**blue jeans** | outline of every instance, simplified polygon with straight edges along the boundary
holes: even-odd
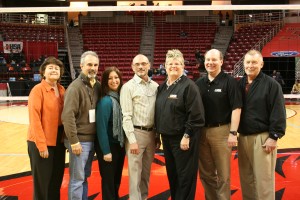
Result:
[[[87,179],[91,174],[91,170],[92,162],[94,154],[94,142],[80,142],[80,143],[82,147],[82,152],[80,155],[76,155],[72,153],[72,150],[70,144],[68,140],[64,140],[65,145],[69,150],[69,171],[70,177],[68,191],[68,199],[71,200],[88,200],[88,184]]]

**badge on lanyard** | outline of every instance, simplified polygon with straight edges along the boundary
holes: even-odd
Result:
[[[94,123],[95,121],[95,117],[96,119],[95,114],[95,109],[90,109],[89,112],[89,121],[90,123]]]

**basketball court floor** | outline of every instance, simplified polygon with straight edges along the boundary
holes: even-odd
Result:
[[[26,140],[28,125],[27,101],[0,101],[0,200],[4,199],[11,200],[25,200],[32,199],[33,184],[30,172],[30,167]],[[278,143],[278,157],[276,167],[276,200],[298,200],[300,197],[300,99],[294,98],[292,99],[286,99],[287,123],[286,135]],[[162,150],[158,150],[156,154],[152,167],[150,182],[149,200],[166,200],[170,199],[168,180],[167,180],[164,157]],[[101,200],[101,187],[100,178],[97,161],[93,160],[92,174],[89,180],[89,199]],[[231,192],[233,200],[242,200],[241,191],[238,172],[237,153],[235,148],[232,154]],[[128,181],[127,160],[125,160],[122,181],[120,191],[120,195],[122,200],[128,199]],[[68,168],[68,164],[66,164],[65,173],[61,191],[62,199],[67,200],[67,190],[69,177]],[[204,195],[202,186],[198,177],[196,200],[200,200],[204,199]]]

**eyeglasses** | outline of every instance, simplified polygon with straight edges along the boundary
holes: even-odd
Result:
[[[180,63],[173,63],[175,64],[171,63],[169,63],[166,65],[171,67],[174,66],[178,67],[176,66],[182,66],[182,64]]]
[[[150,63],[144,62],[140,63],[134,63],[133,66],[138,67],[141,65],[142,67],[143,65],[143,67],[148,65]]]

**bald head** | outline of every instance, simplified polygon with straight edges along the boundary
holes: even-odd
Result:
[[[149,59],[144,55],[143,54],[140,54],[136,55],[133,59],[132,64],[133,64],[138,60],[142,60],[147,62],[148,63],[149,63]]]
[[[150,64],[149,60],[146,56],[142,54],[139,54],[135,56],[132,62],[132,68],[136,75],[143,79],[143,80],[147,81],[148,79],[148,71],[150,68]]]
[[[218,54],[219,55],[219,59],[222,60],[223,60],[223,56],[222,52],[217,49],[212,49],[208,51],[207,51],[204,56],[206,57],[208,53],[209,54]]]
[[[216,77],[221,71],[221,69],[223,62],[223,56],[221,52],[219,50],[215,49],[211,49],[205,53],[205,68],[208,73],[209,77],[212,78]]]

